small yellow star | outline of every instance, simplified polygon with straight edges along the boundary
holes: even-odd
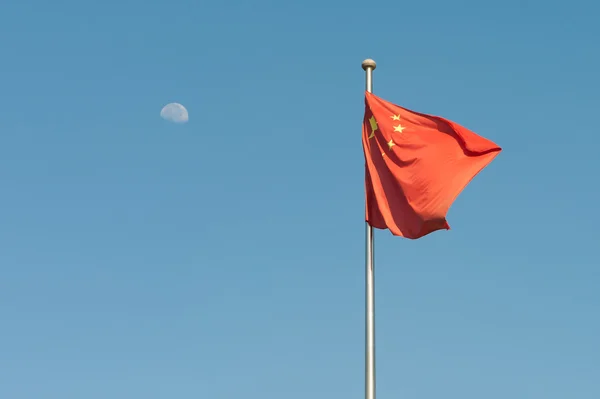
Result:
[[[392,115],[391,117],[394,121],[398,120],[399,122],[400,118],[400,115]]]
[[[390,140],[387,144],[390,150],[392,147],[393,146],[396,144],[392,141],[394,140]]]
[[[406,128],[404,127],[399,124],[398,126],[394,126],[394,130],[395,132],[399,132],[402,133],[402,131]]]
[[[368,137],[369,139],[374,137],[374,134],[378,127],[376,120],[373,115],[371,117],[369,120],[372,132],[371,133],[369,137]]]

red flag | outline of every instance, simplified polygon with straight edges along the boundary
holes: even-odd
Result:
[[[412,239],[417,239],[437,230],[450,228],[446,220],[447,213],[454,200],[470,181],[498,155],[502,149],[494,143],[447,119],[415,112],[393,104],[367,92],[365,99],[365,112],[362,131],[363,148],[366,162],[366,221],[374,228],[389,229],[392,234]]]

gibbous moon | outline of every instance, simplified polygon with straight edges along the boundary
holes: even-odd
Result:
[[[188,122],[189,118],[187,109],[182,105],[178,103],[170,103],[165,106],[161,109],[160,116],[165,120],[176,123],[184,123]]]

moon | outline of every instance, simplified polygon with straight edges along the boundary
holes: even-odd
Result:
[[[160,113],[161,117],[166,120],[175,123],[184,123],[188,122],[189,118],[188,112],[186,108],[182,105],[178,103],[169,103],[163,107]]]

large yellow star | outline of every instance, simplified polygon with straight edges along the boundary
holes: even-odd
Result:
[[[394,130],[395,132],[399,132],[402,133],[402,131],[406,128],[404,127],[399,124],[398,126],[394,126]]]
[[[372,132],[371,133],[369,137],[368,137],[369,139],[374,137],[374,134],[378,127],[376,120],[373,115],[371,117],[369,120]]]
[[[393,115],[391,116],[392,120],[396,121],[397,119],[399,122],[400,118],[400,115]]]

